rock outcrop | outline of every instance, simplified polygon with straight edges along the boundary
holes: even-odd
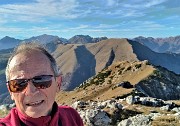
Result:
[[[130,104],[129,103],[126,99],[131,96],[129,96],[123,99],[114,99],[103,101],[87,101],[85,102],[81,101],[77,101],[72,104],[72,107],[76,109],[80,114],[81,118],[82,116],[83,121],[86,126],[110,126],[114,125],[121,126],[151,126],[153,122],[154,121],[158,118],[162,117],[166,115],[170,117],[175,115],[180,117],[180,107],[175,104],[176,103],[164,101],[160,99],[156,99],[149,97],[144,97],[134,96],[135,101],[134,103],[130,105],[126,105],[126,103]],[[129,114],[128,111],[128,107],[135,105],[136,104],[142,105],[145,107],[147,106],[148,108],[152,107],[153,108],[148,110],[150,114],[141,114],[137,112],[129,111]],[[155,107],[159,107],[159,112],[152,109]],[[172,111],[173,114],[167,114],[168,111]],[[167,107],[169,105],[169,109],[162,109]]]
[[[167,71],[167,69],[160,67],[156,67],[156,69],[153,73],[152,75],[151,75],[145,79],[141,81],[137,84],[136,83],[135,88],[141,92],[146,96],[154,97],[155,98],[159,98],[165,100],[175,100],[180,99],[180,75],[178,75],[170,71]]]

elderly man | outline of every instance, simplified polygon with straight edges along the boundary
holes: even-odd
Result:
[[[55,96],[57,91],[58,92],[60,88],[61,82],[61,78],[55,59],[40,45],[36,43],[24,43],[17,47],[12,55],[9,59],[6,70],[7,87],[9,91],[12,100],[14,100],[17,108],[13,108],[8,116],[4,118],[0,119],[0,125],[11,126],[83,126],[82,120],[76,110],[70,107],[66,106],[58,106],[55,100]]]

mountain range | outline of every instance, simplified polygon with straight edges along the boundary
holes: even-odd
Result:
[[[51,35],[43,34],[44,35],[34,36],[33,37],[26,39],[22,39],[24,40],[17,39],[7,36],[3,37],[5,38],[0,39],[0,50],[3,49],[13,48],[22,42],[28,42],[32,41],[39,42],[43,44],[51,43],[56,42],[54,43],[59,43],[63,44],[62,43],[66,44],[67,43],[75,44],[82,43],[80,44],[91,43],[95,43],[100,41],[103,40],[107,39],[107,37],[101,37],[95,38],[91,37],[88,35],[76,35],[69,39],[61,38],[60,37]]]
[[[161,66],[165,68],[170,71],[172,71],[178,75],[180,72],[180,63],[179,65],[180,58],[180,54],[176,53],[160,53],[153,51],[147,46],[141,42],[136,41],[131,39],[109,39],[105,37],[97,38],[93,38],[89,36],[77,35],[68,40],[60,38],[56,36],[52,36],[43,34],[45,35],[30,38],[23,41],[39,41],[45,44],[55,58],[63,76],[63,80],[62,89],[65,90],[73,90],[86,80],[95,75],[99,72],[111,65],[117,62],[124,61],[132,62],[137,61],[141,61],[148,60],[152,65],[157,66]],[[8,57],[12,51],[12,49],[2,49],[0,52],[0,79],[1,77],[0,84],[0,103],[7,103],[10,98],[7,91],[5,83],[5,77],[4,72]],[[0,43],[1,45],[3,42],[1,38]]]
[[[152,50],[156,52],[165,53],[180,53],[180,36],[170,37],[164,38],[160,38],[146,37],[148,38],[141,36],[135,38],[132,40],[137,41],[143,44],[148,47]]]
[[[5,49],[12,48],[19,44],[21,42],[26,41],[24,42],[33,41],[37,41],[41,43],[45,44],[53,42],[67,44],[80,44],[93,43],[100,42],[98,41],[109,39],[106,37],[100,37],[94,38],[88,35],[76,35],[68,39],[56,36],[44,34],[43,35],[35,36],[25,39],[22,40],[13,38],[8,36],[3,37],[5,38],[0,39],[0,49]],[[156,52],[163,53],[174,53],[179,54],[180,52],[180,36],[168,37],[164,38],[160,38],[146,37],[141,36],[130,39],[139,42],[146,46],[152,50]]]
[[[19,44],[21,40],[17,39],[7,36],[3,37],[5,38],[0,39],[0,49],[6,49],[13,48]]]
[[[63,88],[67,90],[72,90],[85,80],[92,76],[96,74],[103,69],[117,61],[130,61],[147,60],[151,63],[158,66],[159,65],[164,67],[176,73],[180,73],[180,68],[179,63],[180,59],[180,55],[176,54],[175,55],[171,54],[159,53],[154,52],[147,47],[143,45],[142,44],[131,40],[125,39],[106,39],[108,40],[104,40],[97,43],[81,44],[59,44],[53,54],[56,59],[64,77],[64,79],[66,83],[63,84]]]

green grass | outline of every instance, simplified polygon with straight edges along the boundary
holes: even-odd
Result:
[[[175,116],[169,116],[165,115],[160,117],[159,117],[152,121],[152,126],[179,126],[180,124],[179,118],[178,120]]]
[[[0,118],[2,118],[6,116],[8,116],[6,115],[10,112],[8,111],[6,111],[0,110]]]
[[[0,75],[3,74],[5,74],[5,69],[1,70],[0,71]]]

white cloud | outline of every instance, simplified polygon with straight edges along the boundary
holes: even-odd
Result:
[[[114,6],[116,3],[116,1],[114,0],[107,0],[107,5],[110,6]]]
[[[136,0],[136,3],[132,0],[128,0],[124,1],[120,0],[97,0],[99,1],[93,0],[86,1],[80,0],[36,0],[36,2],[23,4],[16,4],[0,5],[0,19],[6,18],[1,15],[2,14],[6,14],[8,20],[13,21],[15,18],[18,23],[18,21],[33,22],[39,22],[48,21],[48,19],[54,19],[60,21],[60,20],[73,19],[83,18],[94,17],[92,18],[98,17],[99,19],[104,16],[111,16],[112,18],[131,17],[140,17],[145,15],[145,11],[142,9],[146,8],[150,8],[152,6],[157,5],[162,3],[167,0],[150,0],[146,1],[142,0]]]
[[[68,28],[70,30],[77,30],[84,29],[90,27],[87,25],[80,25],[80,26]]]
[[[0,31],[1,33],[4,32],[19,32],[25,29],[13,27],[0,27]]]
[[[117,24],[110,25],[106,24],[99,24],[98,26],[94,26],[94,28],[101,29],[108,29],[120,26]],[[92,25],[91,27],[93,27]]]
[[[87,33],[93,32],[94,34],[99,33],[107,33],[107,34],[111,32],[116,33],[123,32],[142,31],[150,31],[173,27],[177,29],[179,25],[179,7],[174,8],[174,5],[168,8],[168,4],[167,0],[33,0],[34,2],[23,3],[9,4],[0,5],[0,32],[8,32],[14,34],[15,32],[19,34],[23,33],[28,34],[38,34],[45,33],[49,34],[54,33],[61,34],[62,32],[67,35],[78,32]],[[15,27],[21,27],[16,29]]]
[[[111,9],[108,13],[112,14],[110,15],[115,15],[123,18],[124,17],[132,17],[130,18],[137,17],[148,16],[147,13],[153,11],[154,11],[159,8],[155,8],[155,5],[159,5],[157,6],[162,7],[164,2],[168,1],[166,0],[145,0],[147,1],[143,0],[128,0],[124,1],[118,0],[112,0],[112,1],[110,0],[112,4],[113,5],[117,5],[109,9]],[[163,8],[161,9],[165,9],[167,8]]]
[[[149,8],[153,6],[161,4],[167,1],[168,0],[145,0],[147,1],[143,0],[135,0],[137,1],[132,1],[130,2],[126,1],[122,3],[122,6],[126,8],[133,8],[131,9],[135,8],[133,9],[137,8],[135,9]]]
[[[1,18],[0,20],[0,24],[3,24],[7,22],[7,20]]]
[[[107,0],[97,0],[99,1],[94,1],[88,6],[87,4],[87,7],[90,11],[91,9],[91,15],[95,14],[93,15],[98,16],[96,15],[105,16],[115,16],[112,18],[120,17],[118,18],[125,17],[138,17],[145,16],[147,11],[152,11],[148,9],[156,5],[162,4],[162,3],[166,1],[167,0],[145,0],[147,1],[141,0]],[[82,7],[82,4],[81,5]]]
[[[67,27],[65,31],[66,31],[70,30],[68,31],[74,30],[74,31],[78,30],[89,31],[104,31],[102,30],[107,31],[105,30],[111,31],[109,30],[114,28],[115,29],[120,26],[117,24],[110,25],[106,24],[100,24],[95,26],[93,25],[85,25],[84,24],[77,26],[68,28]]]
[[[0,14],[6,14],[10,19],[14,19],[21,21],[32,21],[45,20],[45,18],[50,18],[48,17],[57,18],[74,18],[78,16],[75,14],[73,14],[73,12],[78,5],[78,4],[79,3],[74,0],[63,0],[59,1],[51,0],[37,0],[37,2],[36,3],[18,4],[14,4],[0,5]],[[3,18],[2,15],[0,17]]]
[[[135,31],[153,31],[163,29],[167,27],[163,25],[152,21],[133,21],[129,23],[131,24],[131,29]],[[129,25],[127,24],[126,24],[127,26]]]
[[[149,8],[150,7],[156,5],[158,5],[168,0],[150,0],[149,2],[145,3],[145,5],[144,6]]]

